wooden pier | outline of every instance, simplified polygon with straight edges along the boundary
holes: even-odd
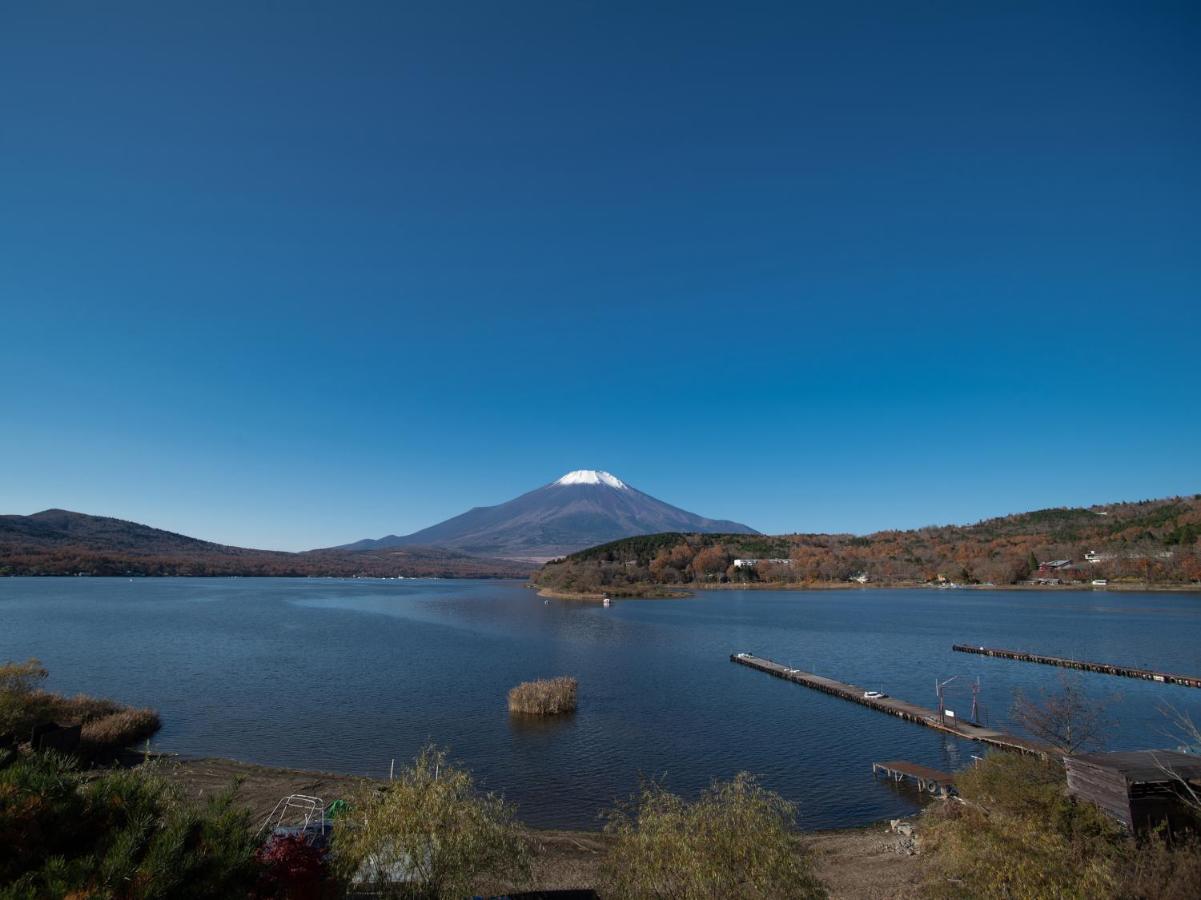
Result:
[[[954,793],[954,775],[906,761],[873,762],[873,775],[886,777],[895,782],[909,781],[915,783],[921,791],[943,796]]]
[[[1081,670],[1105,674],[1197,688],[1201,688],[1201,676],[1190,676],[1104,663],[1100,663],[987,647],[955,644],[952,648],[954,651]]]
[[[903,719],[913,723],[1006,750],[1038,755],[1047,755],[1052,749],[1045,744],[982,726],[950,719],[942,720],[937,711],[890,697],[874,698],[866,696],[863,688],[806,672],[766,659],[747,654],[731,654],[731,661],[766,673]]]

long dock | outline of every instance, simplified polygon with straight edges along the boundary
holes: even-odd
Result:
[[[1201,676],[1190,676],[1111,664],[1085,661],[989,647],[956,644],[951,647],[954,651],[1081,670],[1117,676],[1133,678],[1197,688],[1201,688]]]
[[[890,697],[874,698],[865,696],[864,689],[748,654],[735,654],[730,655],[731,661],[839,698],[899,717],[909,722],[1006,750],[1044,756],[1053,750],[1048,745],[993,729],[954,720],[941,720],[937,711]]]

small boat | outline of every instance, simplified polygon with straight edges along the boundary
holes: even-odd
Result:
[[[607,595],[603,597],[602,603],[604,607],[611,607],[611,600]]]

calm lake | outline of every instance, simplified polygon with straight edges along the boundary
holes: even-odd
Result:
[[[539,827],[597,828],[601,810],[636,790],[640,777],[661,778],[672,790],[693,795],[712,779],[747,770],[798,804],[803,828],[850,826],[913,812],[915,796],[872,778],[871,762],[900,758],[951,771],[969,764],[980,747],[730,663],[729,653],[743,650],[933,707],[935,680],[959,676],[947,689],[947,706],[967,715],[977,675],[990,724],[1005,725],[1014,690],[1056,686],[1061,669],[952,653],[952,642],[974,643],[1194,674],[1201,672],[1201,595],[1090,592],[887,591],[709,592],[688,600],[615,601],[612,607],[544,601],[518,583],[425,580],[4,578],[0,580],[0,660],[39,657],[51,671],[50,689],[87,692],[160,709],[165,724],[154,746],[180,753],[386,777],[391,759],[406,761],[428,740],[446,747],[487,786],[517,803],[522,820]],[[1159,707],[1169,703],[1201,720],[1201,690],[1087,673],[1074,675],[1092,695],[1112,698],[1116,727],[1109,749],[1175,745]],[[561,674],[579,677],[580,709],[566,720],[533,724],[509,718],[505,692],[518,681]]]

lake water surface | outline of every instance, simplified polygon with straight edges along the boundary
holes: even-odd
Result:
[[[1054,686],[1062,672],[1054,668],[952,653],[951,643],[974,643],[1196,674],[1201,672],[1201,594],[883,590],[825,591],[716,591],[677,601],[614,601],[613,607],[544,601],[518,583],[426,580],[0,578],[0,660],[39,657],[51,672],[49,688],[68,693],[83,691],[160,709],[165,726],[154,741],[158,749],[296,767],[386,776],[391,759],[407,760],[428,740],[446,747],[486,785],[518,804],[520,818],[534,826],[596,828],[600,811],[636,790],[641,777],[657,777],[675,791],[693,795],[713,779],[748,769],[799,806],[804,828],[851,826],[914,811],[914,796],[872,779],[871,762],[902,758],[949,771],[967,765],[980,747],[730,663],[729,653],[743,650],[933,707],[935,679],[960,676],[948,689],[948,707],[968,713],[971,682],[979,675],[989,721],[1004,726],[1014,690]],[[1110,698],[1117,724],[1109,749],[1174,745],[1159,707],[1167,702],[1201,720],[1201,690],[1085,673],[1075,676],[1093,696]],[[571,674],[580,680],[580,709],[565,720],[530,724],[507,715],[505,692],[520,680]]]

